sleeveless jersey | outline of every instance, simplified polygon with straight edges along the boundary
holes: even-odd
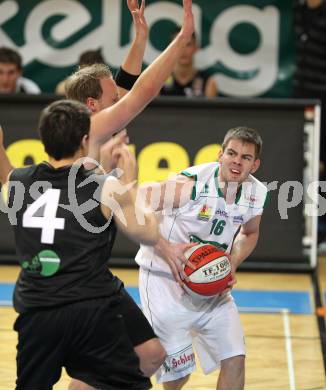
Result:
[[[161,95],[170,96],[175,96],[198,97],[205,97],[205,89],[209,76],[203,72],[198,71],[192,80],[185,84],[179,83],[175,78],[173,74],[167,79],[160,93]]]
[[[195,180],[190,200],[186,205],[167,214],[163,211],[159,213],[160,231],[163,237],[169,241],[181,243],[196,242],[208,243],[222,247],[225,251],[230,252],[234,237],[240,227],[256,216],[262,214],[267,196],[267,189],[264,185],[251,175],[238,189],[234,204],[227,204],[218,183],[219,163],[209,163],[188,168],[181,173]],[[141,245],[136,257],[136,261],[142,267],[158,271],[170,273],[170,269],[166,262],[156,252],[153,247]]]
[[[15,287],[14,296],[14,308],[20,313],[39,308],[58,306],[80,301],[109,296],[115,293],[121,287],[122,283],[112,275],[107,266],[107,262],[113,244],[115,233],[114,221],[108,222],[100,210],[99,196],[105,177],[99,176],[80,167],[76,172],[76,180],[68,183],[68,178],[71,166],[55,169],[46,163],[41,164],[14,170],[10,176],[9,189],[9,207],[15,208],[20,201],[22,205],[16,215],[18,223],[13,226],[15,235],[16,249],[22,269]],[[75,201],[70,201],[71,196],[75,196]],[[17,181],[20,187],[16,186]]]

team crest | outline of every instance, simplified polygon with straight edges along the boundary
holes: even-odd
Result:
[[[203,205],[197,216],[197,219],[207,221],[209,220],[212,214],[212,208],[211,208],[206,204],[204,205]]]

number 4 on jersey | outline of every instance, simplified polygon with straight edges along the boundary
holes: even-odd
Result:
[[[29,206],[23,215],[23,227],[34,228],[38,228],[42,229],[41,239],[41,243],[48,244],[53,244],[54,240],[55,230],[63,230],[65,222],[64,218],[56,218],[57,209],[59,205],[60,191],[59,189],[49,189],[43,194]],[[35,216],[38,210],[44,206],[43,216]]]

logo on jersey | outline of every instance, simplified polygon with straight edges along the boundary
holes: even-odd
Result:
[[[234,216],[233,219],[233,223],[236,224],[243,224],[244,220],[243,221],[243,216],[239,215],[241,216]]]
[[[199,212],[198,216],[197,214],[197,219],[200,220],[208,221],[210,218],[212,214],[212,208],[210,208],[206,203],[201,209]]]
[[[28,273],[41,275],[46,277],[54,275],[58,271],[60,267],[60,259],[58,255],[54,251],[50,250],[44,250],[35,255],[31,260],[22,262],[22,268],[28,272]]]
[[[221,217],[228,218],[229,216],[227,212],[223,210],[219,209],[217,209],[215,213],[215,215],[217,215]]]

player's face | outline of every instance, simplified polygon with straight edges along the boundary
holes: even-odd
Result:
[[[116,103],[119,99],[119,96],[117,86],[113,78],[104,78],[100,80],[101,87],[103,92],[102,95],[99,99],[94,99],[94,110],[92,110],[93,114],[111,106]]]
[[[224,182],[228,183],[233,182],[241,183],[247,179],[248,175],[255,172],[258,168],[260,164],[260,160],[255,158],[255,144],[247,143],[237,139],[231,139],[228,143],[224,151],[221,151],[219,156],[220,168],[220,179]]]
[[[21,72],[17,67],[15,64],[9,63],[0,63],[0,93],[11,93],[15,92],[16,88],[17,79],[21,76]]]
[[[197,46],[196,41],[193,37],[188,43],[184,49],[182,53],[179,58],[178,63],[179,65],[188,66],[186,65],[191,65],[193,64],[194,56],[197,50]]]

